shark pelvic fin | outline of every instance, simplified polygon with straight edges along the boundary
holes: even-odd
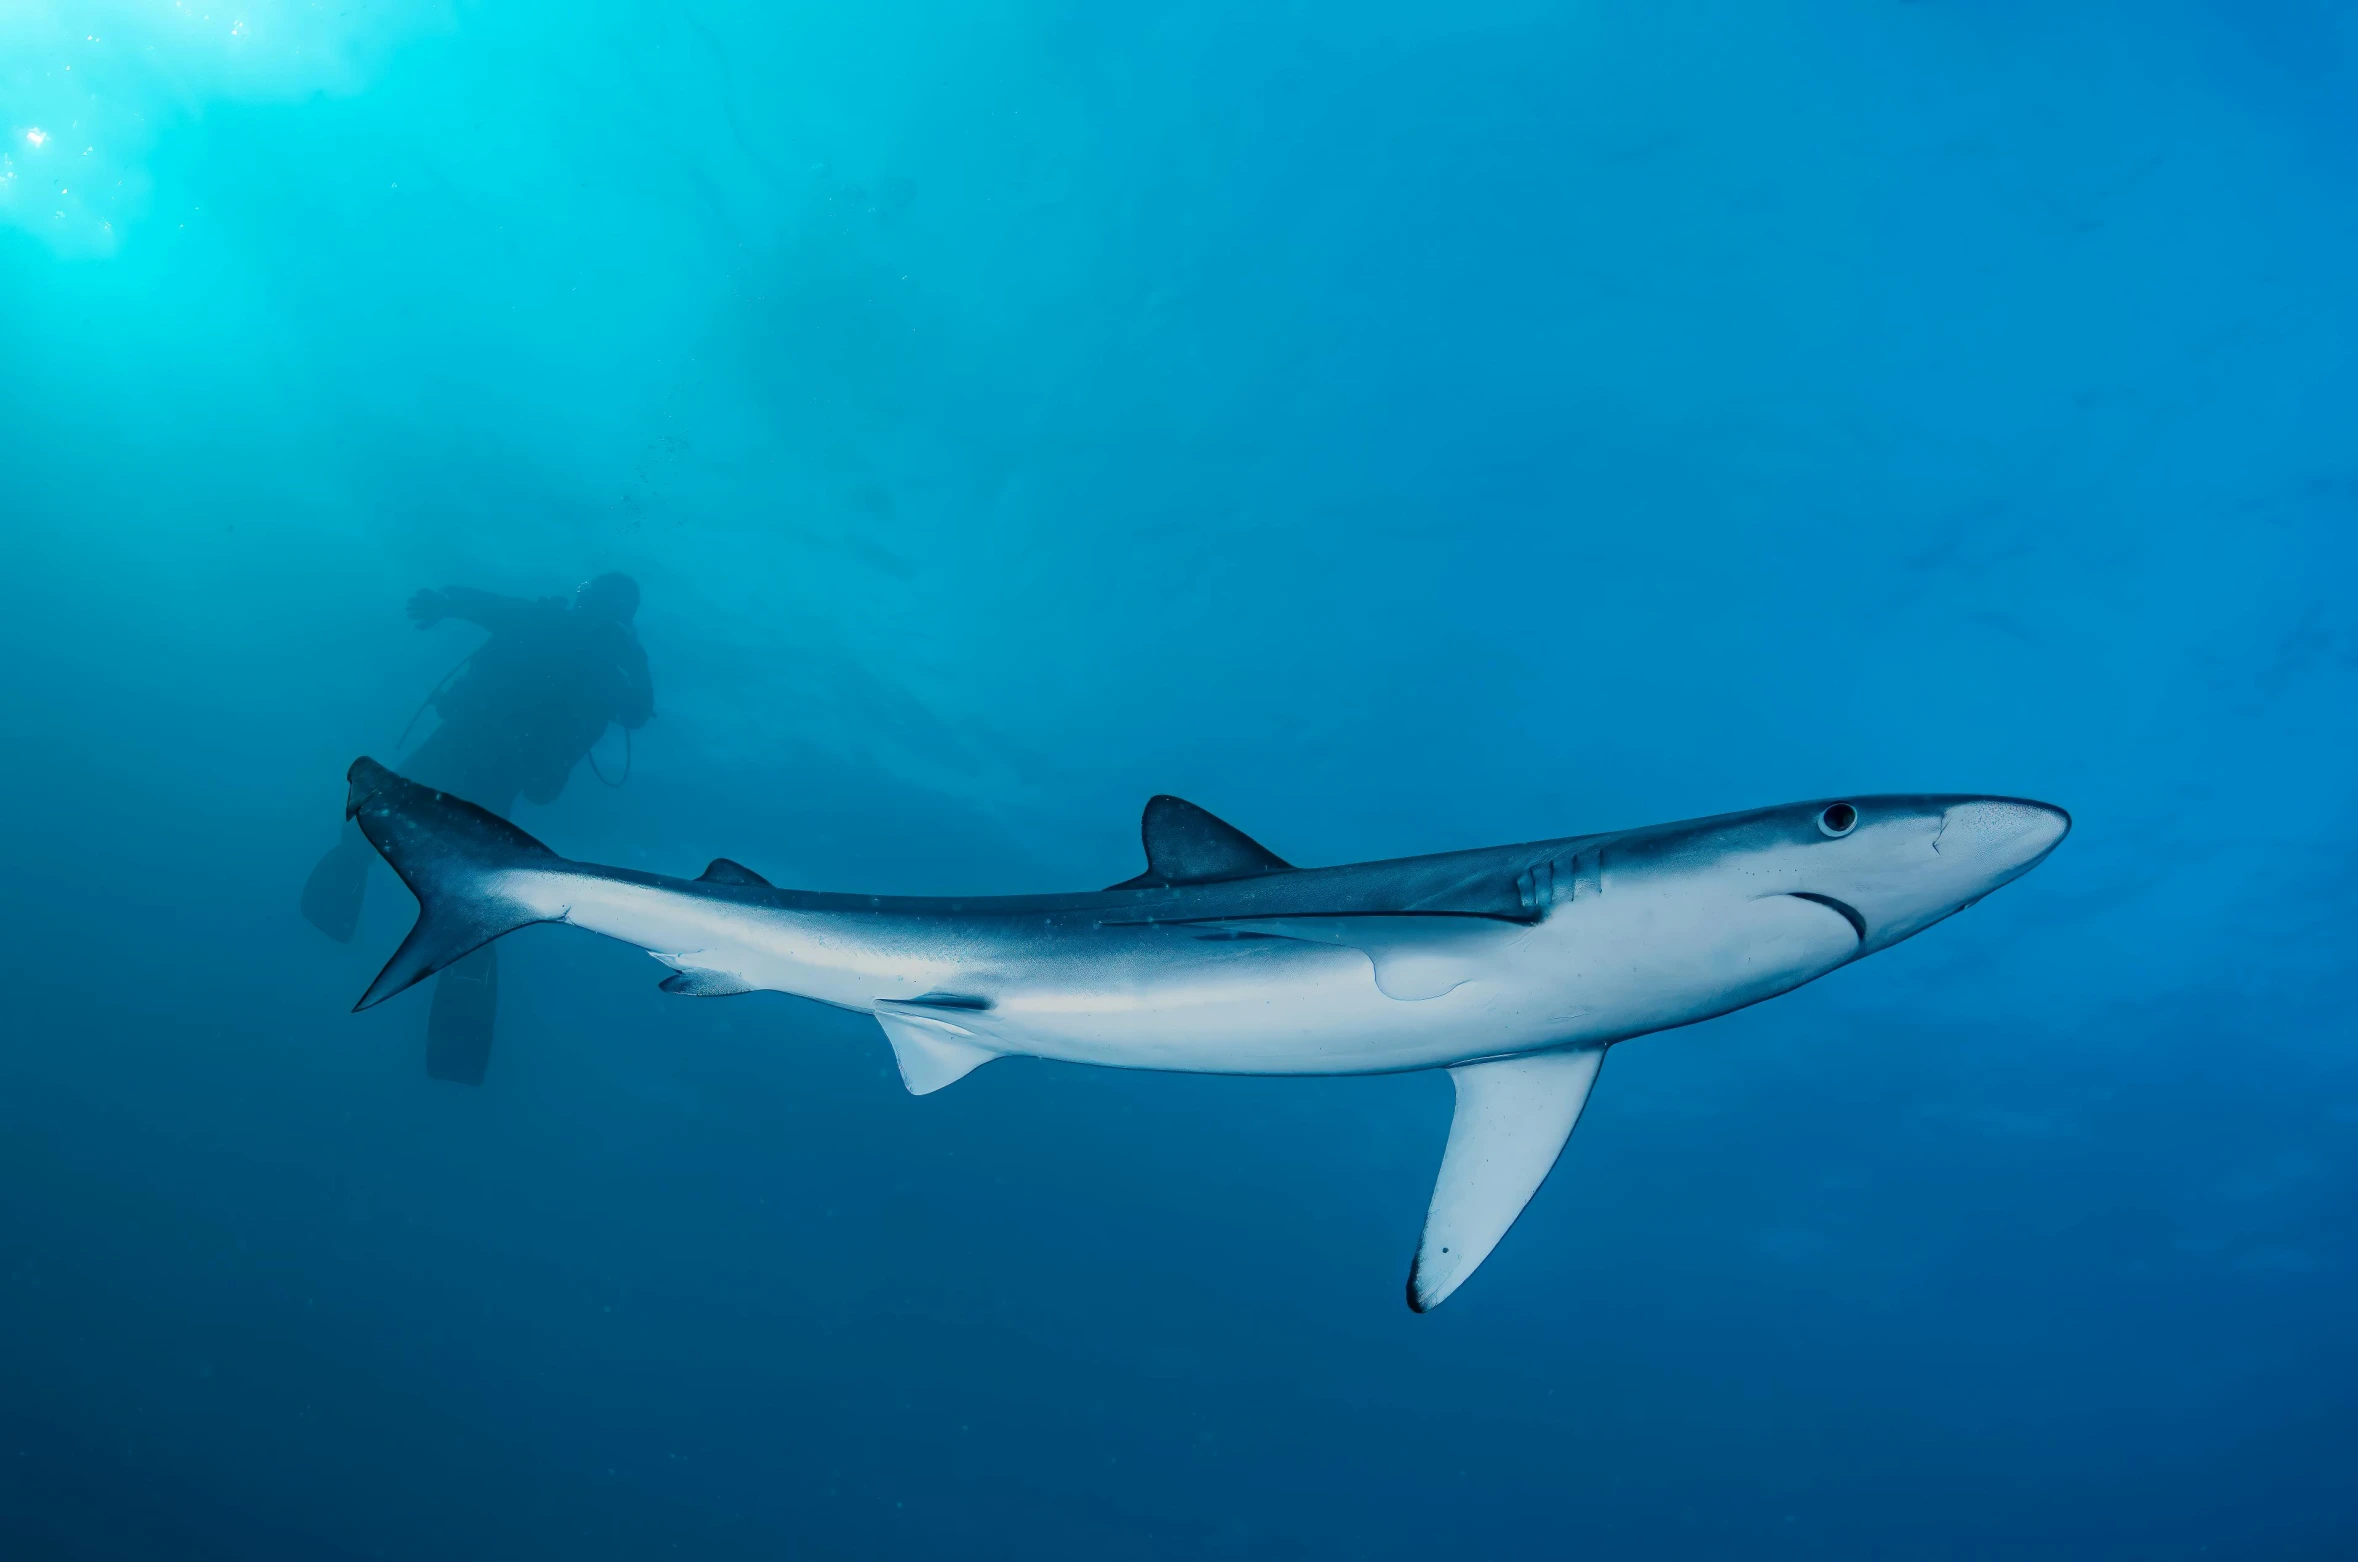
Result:
[[[715,858],[695,882],[748,887],[772,888],[771,882],[740,864],[725,858]]]
[[[950,1017],[950,1013],[976,1014],[975,1009],[953,1009],[947,1012],[920,1001],[880,1000],[875,1014],[892,1048],[904,1083],[910,1094],[923,1096],[947,1087],[1001,1054],[977,1043],[971,1030]]]
[[[1552,1168],[1581,1113],[1602,1063],[1602,1048],[1542,1053],[1450,1068],[1457,1095],[1451,1129],[1420,1244],[1406,1283],[1410,1310],[1428,1312],[1453,1293],[1493,1251]]]
[[[1292,871],[1292,866],[1249,837],[1202,808],[1173,796],[1157,795],[1146,804],[1141,820],[1141,836],[1148,864],[1146,873],[1110,888],[1146,888],[1229,880]]]

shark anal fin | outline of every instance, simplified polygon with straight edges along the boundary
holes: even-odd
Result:
[[[985,996],[932,991],[910,1000],[884,1000],[897,1006],[978,1013],[989,1011],[995,1006],[993,1000]]]
[[[888,1000],[880,1001],[875,1014],[893,1050],[905,1086],[911,1095],[924,1096],[949,1086],[1000,1054],[976,1043],[971,1031],[954,1021],[910,1004]]]
[[[702,997],[738,995],[760,990],[733,973],[701,968],[684,968],[675,971],[659,983],[660,990],[675,995]]]
[[[748,887],[772,888],[771,882],[740,864],[725,858],[715,858],[696,882]]]
[[[1292,871],[1292,866],[1237,829],[1198,806],[1173,796],[1157,795],[1146,804],[1141,820],[1141,836],[1148,863],[1146,873],[1111,888],[1140,888],[1220,881]]]
[[[673,969],[658,985],[661,991],[675,995],[699,997],[729,996],[763,990],[736,972],[702,962],[710,956],[707,951],[667,952],[648,950],[651,957]]]
[[[1406,1289],[1409,1307],[1420,1314],[1440,1305],[1490,1255],[1551,1170],[1582,1111],[1603,1059],[1602,1048],[1532,1054],[1449,1069],[1457,1093],[1451,1131]]]

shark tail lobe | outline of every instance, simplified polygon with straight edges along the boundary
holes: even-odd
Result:
[[[385,1001],[507,933],[549,918],[502,891],[501,882],[507,870],[562,867],[565,860],[522,830],[470,802],[408,780],[364,756],[349,767],[346,812],[419,901],[419,918],[397,951],[355,1006],[355,1013]]]

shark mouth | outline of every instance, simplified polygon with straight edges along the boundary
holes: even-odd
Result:
[[[1866,924],[1861,913],[1845,902],[1830,896],[1812,892],[1790,892],[1792,897],[1824,906],[1843,917],[1851,926],[1860,943],[1864,942],[1867,935]]]

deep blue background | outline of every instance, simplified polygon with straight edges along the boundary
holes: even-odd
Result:
[[[2358,1553],[2358,1059],[2350,1003],[2358,662],[2358,20],[2330,0],[1708,4],[298,4],[90,3],[0,19],[0,734],[0,1550],[11,1556],[518,1558],[847,1556],[2344,1557]],[[1559,1171],[1476,1281],[1427,1319],[1399,1296],[1449,1112],[1441,1077],[1248,1082],[1009,1063],[911,1101],[871,1024],[776,997],[678,1003],[637,953],[544,928],[513,939],[492,1079],[473,1092],[422,1077],[422,1000],[345,1013],[408,919],[383,875],[355,946],[329,945],[294,913],[356,752],[380,755],[470,632],[408,628],[401,598],[449,582],[543,595],[610,567],[639,577],[660,708],[620,792],[589,780],[520,821],[568,855],[689,872],[719,852],[805,887],[948,892],[1085,888],[1136,872],[1139,802],[1175,790],[1307,863],[1542,837],[1856,790],[1990,790],[2061,802],[2079,828],[2037,874],[1936,933],[1767,1007],[1619,1050]]]

